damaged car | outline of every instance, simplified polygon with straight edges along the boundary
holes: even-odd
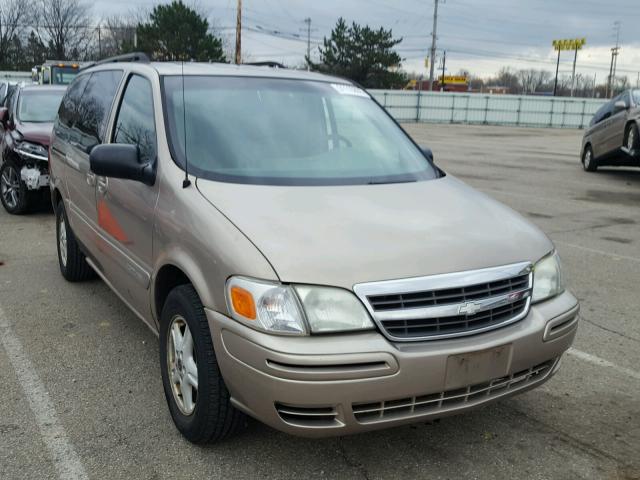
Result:
[[[12,91],[0,111],[0,122],[2,161],[0,168],[0,199],[5,210],[11,214],[23,214],[40,201],[49,198],[49,181],[48,148],[53,125],[62,98],[66,90],[66,86],[23,86]]]

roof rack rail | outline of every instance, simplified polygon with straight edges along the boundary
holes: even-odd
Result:
[[[145,53],[141,52],[134,52],[120,55],[106,58],[102,60],[88,64],[85,68],[88,68],[93,66],[106,64],[110,63],[129,62],[133,62],[150,63],[150,59]]]
[[[242,65],[259,66],[265,66],[273,68],[280,68],[284,69],[288,68],[284,65],[278,62],[272,61],[261,61],[259,62],[251,62],[245,63]]]

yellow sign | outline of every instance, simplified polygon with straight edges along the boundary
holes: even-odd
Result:
[[[469,82],[466,76],[444,76],[444,83],[447,84],[452,84],[465,85]],[[439,82],[442,83],[443,76],[439,76]]]
[[[575,39],[569,39],[553,40],[552,45],[556,51],[571,50],[580,50],[586,43],[586,38],[577,38]]]

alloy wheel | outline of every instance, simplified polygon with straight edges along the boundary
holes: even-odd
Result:
[[[591,149],[587,149],[585,153],[584,160],[584,165],[586,169],[589,169],[591,165],[592,159],[592,154]]]
[[[635,130],[632,126],[629,130],[627,138],[627,148],[630,152],[631,151],[633,150],[636,142],[635,134]]]
[[[58,230],[58,237],[60,257],[61,262],[64,268],[67,264],[67,240],[66,225],[64,217],[61,213],[60,216]]]
[[[195,411],[198,389],[198,372],[195,348],[192,335],[184,317],[177,315],[172,318],[167,339],[167,364],[173,397],[180,411],[185,415],[190,415]]]
[[[16,170],[12,166],[8,166],[4,171],[0,179],[0,193],[2,196],[6,205],[11,209],[13,209],[17,207],[19,200],[20,179],[19,178]]]

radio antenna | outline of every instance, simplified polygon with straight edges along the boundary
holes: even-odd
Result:
[[[183,112],[183,125],[184,143],[184,147],[185,175],[182,186],[184,188],[188,188],[191,184],[188,174],[188,166],[187,143],[186,113],[185,92],[184,67],[184,60],[181,60],[181,70],[182,90]]]

